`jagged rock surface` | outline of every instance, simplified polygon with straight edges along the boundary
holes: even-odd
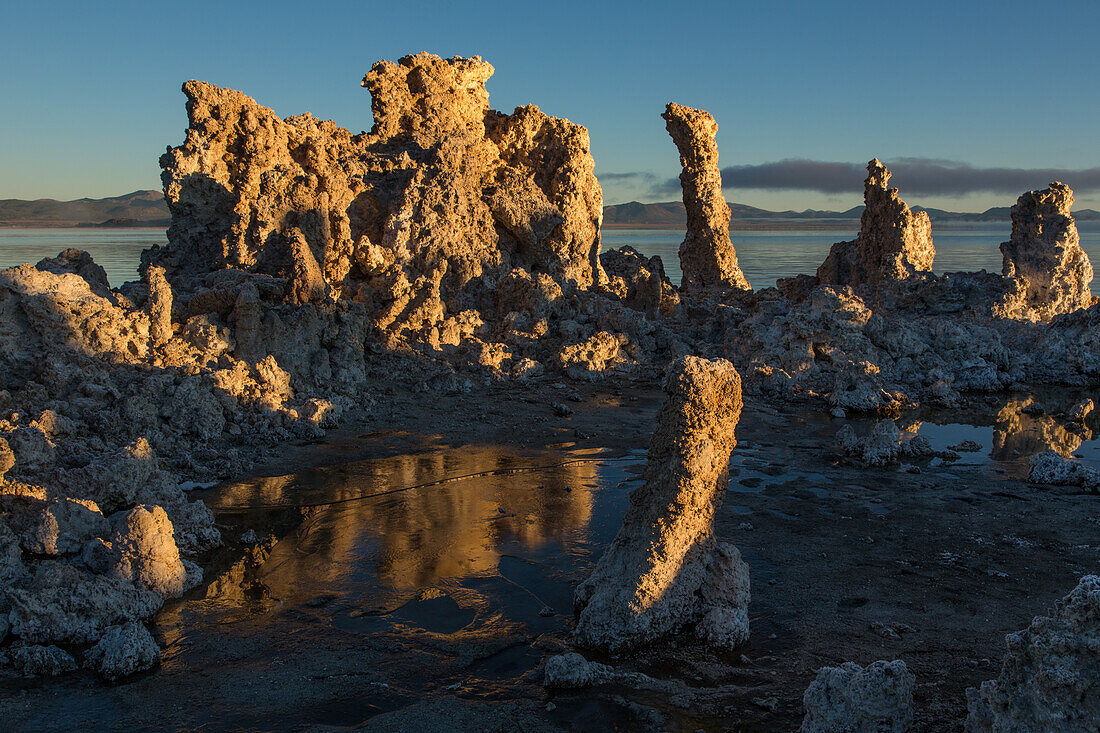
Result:
[[[751,286],[739,267],[729,231],[731,212],[722,192],[716,140],[717,124],[710,113],[669,102],[662,116],[666,121],[666,128],[679,150],[682,169],[680,177],[687,217],[687,233],[679,252],[683,277],[681,288],[688,292],[727,289],[751,290]]]
[[[803,701],[806,712],[799,733],[903,733],[909,730],[913,722],[913,690],[914,678],[902,660],[889,661],[877,661],[864,668],[852,662],[846,662],[839,667],[826,667],[821,669],[804,694]]]
[[[699,636],[719,648],[732,648],[748,638],[749,571],[736,548],[716,541],[712,534],[713,515],[722,498],[730,454],[736,443],[734,432],[741,409],[741,387],[739,375],[730,363],[685,356],[671,366],[665,387],[666,396],[649,449],[643,486],[634,491],[621,529],[591,575],[576,589],[575,602],[579,615],[574,637],[584,646],[613,650],[638,646],[694,623]]]
[[[1064,598],[1057,603],[1053,617],[1036,616],[1028,628],[1006,636],[1007,652],[998,678],[967,690],[969,714],[965,724],[968,733],[998,733],[1012,731],[1063,731],[1067,733],[1083,733],[1100,730],[1100,576],[1088,575]]]
[[[123,677],[152,668],[158,663],[160,656],[160,649],[146,627],[142,623],[131,622],[109,628],[100,640],[84,654],[84,666],[96,671],[109,681],[115,681]]]
[[[347,298],[369,302],[383,326],[432,327],[447,314],[460,312],[477,293],[460,294],[472,280],[484,292],[509,269],[521,266],[583,288],[601,280],[598,259],[601,198],[585,128],[543,114],[536,106],[519,107],[511,116],[489,110],[485,84],[494,68],[479,58],[443,60],[428,53],[375,64],[362,83],[372,92],[373,131],[355,136],[332,123],[303,115],[282,119],[241,93],[194,81],[184,84],[190,122],[186,143],[163,156],[165,193],[173,216],[170,247],[148,258],[164,265],[170,280],[188,293],[200,288],[214,266],[270,275],[280,301],[298,303]],[[406,289],[417,282],[435,282],[438,293],[423,300]]]
[[[912,212],[898,195],[898,189],[887,187],[892,173],[877,159],[873,159],[867,165],[868,175],[865,181],[865,209],[861,219],[861,230],[856,240],[834,244],[828,256],[817,272],[817,278],[822,284],[840,286],[877,285],[881,283],[900,280],[931,271],[935,252],[931,234],[931,222],[926,212]]]
[[[1074,200],[1073,192],[1065,183],[1053,182],[1047,189],[1027,192],[1021,195],[1011,210],[1012,228],[1010,240],[1001,244],[1004,277],[1016,281],[1019,296],[1005,306],[1005,314],[1011,317],[1047,321],[1058,315],[1090,307],[1092,300],[1089,285],[1093,277],[1093,269],[1087,255],[1081,247],[1079,235],[1071,211]]]
[[[1079,486],[1086,490],[1096,491],[1100,490],[1100,472],[1076,461],[1065,458],[1053,450],[1045,450],[1030,456],[1029,462],[1028,480],[1034,483],[1058,486]]]

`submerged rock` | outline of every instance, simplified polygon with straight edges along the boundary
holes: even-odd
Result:
[[[1093,269],[1087,255],[1081,247],[1078,233],[1071,211],[1074,198],[1072,190],[1063,183],[1053,182],[1047,189],[1023,193],[1011,210],[1012,230],[1010,240],[1001,244],[1004,277],[1016,280],[1019,297],[1005,306],[1005,315],[1021,319],[1048,321],[1058,315],[1089,307],[1092,301],[1089,285],[1093,277]]]
[[[748,638],[749,571],[736,548],[716,541],[712,534],[713,514],[721,501],[730,454],[736,443],[734,432],[742,407],[740,376],[730,363],[688,356],[672,364],[665,385],[666,395],[650,445],[644,476],[646,483],[631,494],[629,506],[620,531],[591,574],[576,590],[575,603],[579,615],[574,637],[583,646],[615,651],[641,645],[693,624],[698,635],[717,648],[732,648]]]
[[[679,252],[683,276],[681,288],[687,292],[701,292],[726,289],[751,290],[751,286],[739,267],[729,231],[731,212],[722,192],[716,140],[717,124],[710,113],[669,102],[662,116],[666,121],[666,128],[678,148],[683,169],[680,178],[687,215],[687,232]]]
[[[817,278],[822,284],[846,286],[877,285],[887,282],[903,280],[921,274],[930,274],[935,254],[929,217],[926,212],[914,212],[900,199],[897,188],[888,188],[891,174],[885,165],[874,159],[867,164],[868,175],[865,181],[865,208],[861,218],[860,232],[856,240],[834,244],[824,262],[817,271]]]
[[[864,668],[852,662],[846,662],[839,667],[823,667],[802,697],[806,713],[799,729],[800,733],[905,733],[913,724],[913,690],[914,678],[902,660],[889,661],[877,661]]]
[[[1067,733],[1085,733],[1100,730],[1100,576],[1088,575],[1064,598],[1056,602],[1054,617],[1035,617],[1027,629],[1006,636],[1007,652],[998,678],[967,690],[968,714],[966,725],[967,733],[989,733],[1013,731],[1057,731]]]

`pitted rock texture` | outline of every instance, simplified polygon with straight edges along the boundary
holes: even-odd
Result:
[[[494,68],[477,57],[445,60],[427,53],[375,64],[362,83],[371,91],[375,125],[371,132],[357,135],[307,114],[283,119],[243,94],[193,80],[184,84],[190,123],[185,143],[161,159],[165,194],[173,217],[168,246],[146,259],[163,266],[175,289],[191,294],[209,287],[211,270],[230,268],[271,276],[270,292],[261,297],[298,304],[350,298],[368,304],[380,329],[428,329],[484,298],[513,266],[550,275],[565,286],[587,288],[602,280],[598,258],[602,201],[585,128],[526,106],[509,115],[489,110],[485,84]]]
[[[722,192],[716,139],[717,123],[710,113],[669,102],[662,116],[666,121],[666,128],[677,147],[683,169],[680,178],[687,217],[687,233],[679,252],[683,277],[681,288],[686,291],[698,291],[730,289],[751,290],[751,286],[739,267],[729,231],[731,212]]]
[[[1006,636],[1007,652],[998,678],[967,690],[969,714],[965,723],[967,733],[999,733],[1011,731],[1058,731],[1068,733],[1085,733],[1100,729],[1100,576],[1088,575],[1064,598],[1057,602],[1053,617],[1035,617],[1028,628]]]
[[[113,519],[114,530],[110,542],[95,543],[85,551],[86,563],[94,569],[102,567],[108,576],[133,582],[138,587],[152,590],[165,597],[179,597],[187,588],[187,570],[181,560],[174,536],[172,524],[163,508],[159,506],[139,506]]]
[[[1089,307],[1092,301],[1089,285],[1093,278],[1093,270],[1089,258],[1080,245],[1080,239],[1071,211],[1074,200],[1073,192],[1065,183],[1054,182],[1046,189],[1023,193],[1011,210],[1012,230],[1010,240],[1001,244],[1004,277],[1015,280],[1021,295],[1017,302],[1006,307],[1007,315],[1022,319],[1048,321],[1058,315]]]
[[[146,627],[142,623],[131,622],[109,628],[100,640],[84,654],[84,667],[96,671],[110,682],[154,667],[160,659],[160,649]]]
[[[634,491],[621,529],[591,575],[576,589],[575,602],[579,617],[574,636],[580,645],[612,651],[636,647],[693,624],[698,635],[718,648],[731,648],[748,639],[749,570],[736,548],[716,541],[712,534],[713,515],[723,495],[730,454],[736,443],[734,432],[741,410],[741,379],[731,363],[690,356],[677,360],[670,368],[665,387],[666,396],[649,449],[643,485]]]
[[[823,667],[805,692],[803,699],[806,714],[799,729],[799,733],[904,733],[911,728],[913,721],[913,692],[914,678],[902,660],[888,661],[877,661],[863,668],[852,662],[846,662],[839,667]]]
[[[931,222],[926,212],[912,212],[898,195],[898,189],[887,187],[892,173],[877,159],[873,159],[867,165],[868,175],[865,181],[865,208],[861,218],[861,230],[856,240],[834,244],[828,256],[817,272],[817,278],[822,284],[855,286],[866,285],[877,286],[881,283],[902,280],[931,271],[935,253],[931,232]]]

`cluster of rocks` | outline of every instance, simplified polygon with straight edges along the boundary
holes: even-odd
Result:
[[[483,60],[417,55],[375,65],[362,82],[371,92],[374,127],[357,134],[307,114],[283,118],[239,92],[191,80],[184,85],[189,123],[184,142],[161,157],[165,195],[172,216],[167,245],[143,253],[140,280],[112,289],[102,268],[78,250],[0,273],[0,643],[11,635],[5,658],[20,669],[64,669],[72,665],[49,646],[67,643],[104,671],[140,668],[153,657],[141,627],[164,601],[198,582],[197,557],[221,541],[208,508],[186,497],[187,483],[243,472],[258,448],[294,438],[318,438],[348,410],[370,410],[374,375],[431,389],[496,380],[532,380],[551,374],[592,381],[630,372],[652,374],[687,354],[731,362],[679,361],[647,468],[647,481],[607,559],[578,594],[581,636],[597,647],[615,648],[689,626],[721,646],[742,639],[749,584],[738,553],[709,537],[716,483],[732,445],[742,389],[781,398],[813,397],[842,410],[884,411],[919,402],[955,404],[963,393],[1030,383],[1100,384],[1100,312],[1087,295],[1092,274],[1071,217],[1072,193],[1062,184],[1022,196],[1013,211],[1013,238],[1003,246],[1006,272],[932,275],[933,248],[926,217],[905,207],[881,163],[870,163],[861,231],[856,240],[836,245],[816,276],[799,276],[753,292],[737,264],[718,169],[714,119],[705,112],[670,103],[663,116],[680,154],[688,229],[680,254],[684,283],[671,284],[659,259],[628,250],[599,253],[602,199],[585,128],[524,105],[507,114],[490,109],[485,84],[494,69]],[[688,501],[699,511],[660,530],[652,501]],[[699,399],[729,418],[729,426],[698,421]],[[706,446],[706,465],[682,460],[689,445]],[[641,549],[652,540],[667,550],[656,560]],[[864,448],[863,460],[878,460],[878,447]]]

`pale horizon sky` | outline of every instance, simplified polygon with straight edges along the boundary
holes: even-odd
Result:
[[[1099,4],[1086,2],[895,2],[679,3],[559,3],[530,6],[514,3],[328,3],[309,6],[279,2],[226,4],[202,1],[185,4],[21,2],[4,12],[10,32],[0,52],[0,198],[96,198],[159,187],[159,154],[182,141],[186,122],[181,83],[191,77],[238,89],[285,116],[307,111],[357,132],[371,128],[370,95],[358,84],[373,62],[425,50],[447,57],[481,55],[497,68],[488,83],[491,107],[507,111],[528,103],[588,127],[606,203],[677,200],[680,194],[667,185],[679,172],[678,156],[659,116],[668,100],[709,110],[718,120],[721,166],[737,168],[742,187],[726,187],[726,199],[770,209],[846,209],[861,203],[861,178],[816,179],[802,172],[823,162],[862,165],[872,157],[899,162],[894,181],[907,203],[965,212],[1012,204],[1025,189],[1043,187],[1045,171],[1058,170],[1077,191],[1077,208],[1100,208],[1100,81]],[[950,173],[942,182],[919,171],[941,161]],[[906,178],[922,189],[906,192]]]

